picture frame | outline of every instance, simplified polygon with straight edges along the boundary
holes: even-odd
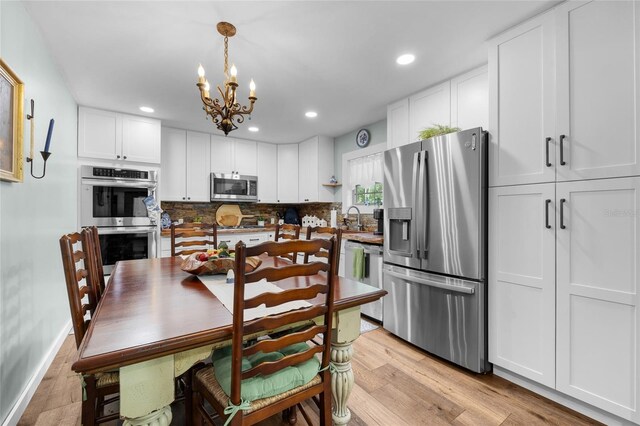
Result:
[[[0,58],[0,180],[15,182],[23,182],[23,125],[24,103],[24,84],[4,61]]]

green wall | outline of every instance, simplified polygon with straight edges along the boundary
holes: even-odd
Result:
[[[31,380],[41,369],[51,353],[57,351],[56,343],[69,332],[69,311],[58,240],[62,234],[77,231],[77,106],[55,64],[37,27],[28,14],[23,3],[16,1],[0,1],[0,56],[25,84],[25,112],[30,99],[35,99],[36,131],[36,154],[35,171],[41,172],[42,160],[38,151],[43,150],[49,119],[54,118],[55,124],[46,176],[40,180],[32,179],[25,163],[24,183],[0,182],[0,422],[4,423],[18,401],[26,402],[26,398],[21,398]],[[30,135],[29,124],[24,116],[24,157],[28,156]],[[19,420],[12,416],[11,423]]]
[[[370,142],[369,146],[377,144],[386,144],[387,138],[387,121],[384,119],[368,125],[361,126],[346,134],[335,138],[334,141],[334,165],[335,175],[339,182],[343,182],[342,175],[342,157],[345,153],[360,149],[356,144],[356,136],[358,131],[363,128],[367,129],[370,134]],[[342,202],[342,186],[335,191],[334,201],[338,202]]]

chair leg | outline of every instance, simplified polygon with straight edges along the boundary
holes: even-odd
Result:
[[[297,412],[295,404],[294,406],[290,407],[288,411],[289,411],[287,420],[289,424],[290,425],[294,426],[297,422]]]
[[[82,425],[89,426],[94,426],[96,419],[96,384],[94,376],[88,376],[84,378],[85,384],[86,399],[87,400],[83,399],[82,406]]]
[[[332,426],[332,419],[331,400],[332,400],[330,387],[328,388],[325,384],[325,390],[320,395],[320,405],[319,409],[320,413],[320,426]]]

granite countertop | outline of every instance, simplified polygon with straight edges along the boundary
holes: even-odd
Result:
[[[355,232],[347,231],[342,233],[342,238],[345,240],[350,240],[365,243],[377,245],[383,245],[384,239],[383,235],[375,235],[371,232]]]
[[[267,226],[265,227],[258,227],[236,228],[218,228],[217,232],[221,235],[236,234],[256,233],[273,232],[275,231],[275,226]],[[170,229],[161,229],[161,237],[170,237],[171,233]]]

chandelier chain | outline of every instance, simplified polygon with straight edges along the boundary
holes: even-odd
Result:
[[[228,36],[224,36],[224,73],[227,80],[229,79],[228,66]]]

